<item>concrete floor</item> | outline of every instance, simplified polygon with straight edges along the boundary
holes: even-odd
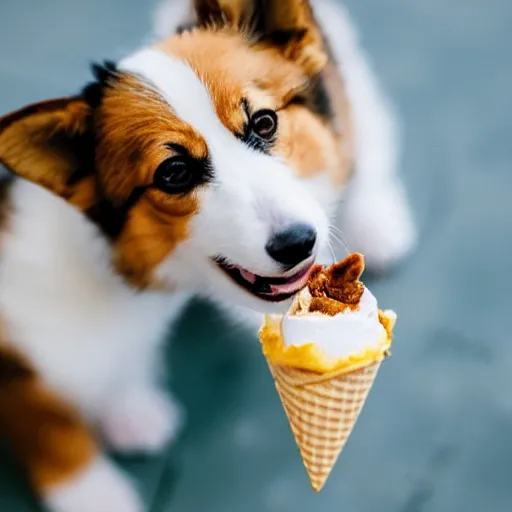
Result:
[[[421,229],[421,245],[412,259],[396,275],[369,283],[382,304],[400,313],[393,357],[385,364],[356,429],[325,490],[319,496],[312,493],[254,336],[232,330],[205,305],[197,304],[187,314],[169,350],[173,368],[173,387],[189,409],[189,428],[179,444],[158,458],[120,461],[137,477],[154,512],[333,512],[341,510],[349,512],[509,512],[512,508],[512,347],[509,328],[511,276],[507,273],[512,247],[512,143],[512,63],[510,59],[512,4],[509,0],[386,0],[349,0],[375,65],[403,115],[406,141],[403,170]],[[89,78],[87,66],[92,59],[115,58],[136,47],[149,31],[149,3],[141,0],[45,0],[2,0],[0,7],[0,113],[35,100],[74,92]],[[0,511],[33,512],[38,510],[18,473],[4,456],[0,464]]]

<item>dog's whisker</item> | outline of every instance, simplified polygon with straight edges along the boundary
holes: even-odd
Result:
[[[331,243],[329,241],[327,245],[333,262],[334,264],[337,260],[336,255]]]
[[[343,247],[348,252],[350,252],[349,247],[349,246],[343,233],[341,230],[332,224],[330,224],[329,228],[329,232],[331,236],[333,236]]]
[[[335,225],[331,223],[329,227],[330,230],[336,233],[343,238],[343,234],[342,230]]]
[[[338,250],[347,254],[349,252],[346,247],[340,240],[334,239],[333,239],[331,243],[331,246],[336,248]]]
[[[332,240],[337,243],[340,247],[348,252],[349,252],[349,250],[348,246],[343,239],[333,234],[332,235]]]
[[[349,247],[341,232],[337,232],[334,230],[330,229],[329,233],[332,241],[336,242],[340,247],[342,249],[348,254],[350,251]]]

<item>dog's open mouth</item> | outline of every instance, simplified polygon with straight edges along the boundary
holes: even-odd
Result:
[[[255,274],[235,264],[229,262],[224,258],[218,257],[213,260],[232,280],[252,294],[263,300],[273,302],[278,302],[286,300],[302,289],[306,285],[309,273],[314,263],[313,261],[296,272],[283,277],[266,277]]]

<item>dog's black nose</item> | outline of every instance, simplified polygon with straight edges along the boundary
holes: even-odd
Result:
[[[302,223],[296,223],[289,226],[283,230],[273,234],[266,246],[267,253],[276,261],[289,267],[297,265],[311,256],[316,240],[316,232],[314,228],[309,225]]]

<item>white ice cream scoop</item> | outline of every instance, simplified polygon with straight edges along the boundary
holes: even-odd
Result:
[[[299,346],[314,343],[330,356],[340,358],[348,357],[373,347],[379,347],[386,338],[386,332],[379,320],[377,300],[369,290],[365,288],[357,309],[353,309],[347,306],[346,310],[333,316],[326,315],[318,312],[312,313],[308,311],[311,298],[310,291],[306,288],[298,294],[290,311],[283,317],[281,325],[283,341],[286,346]]]

